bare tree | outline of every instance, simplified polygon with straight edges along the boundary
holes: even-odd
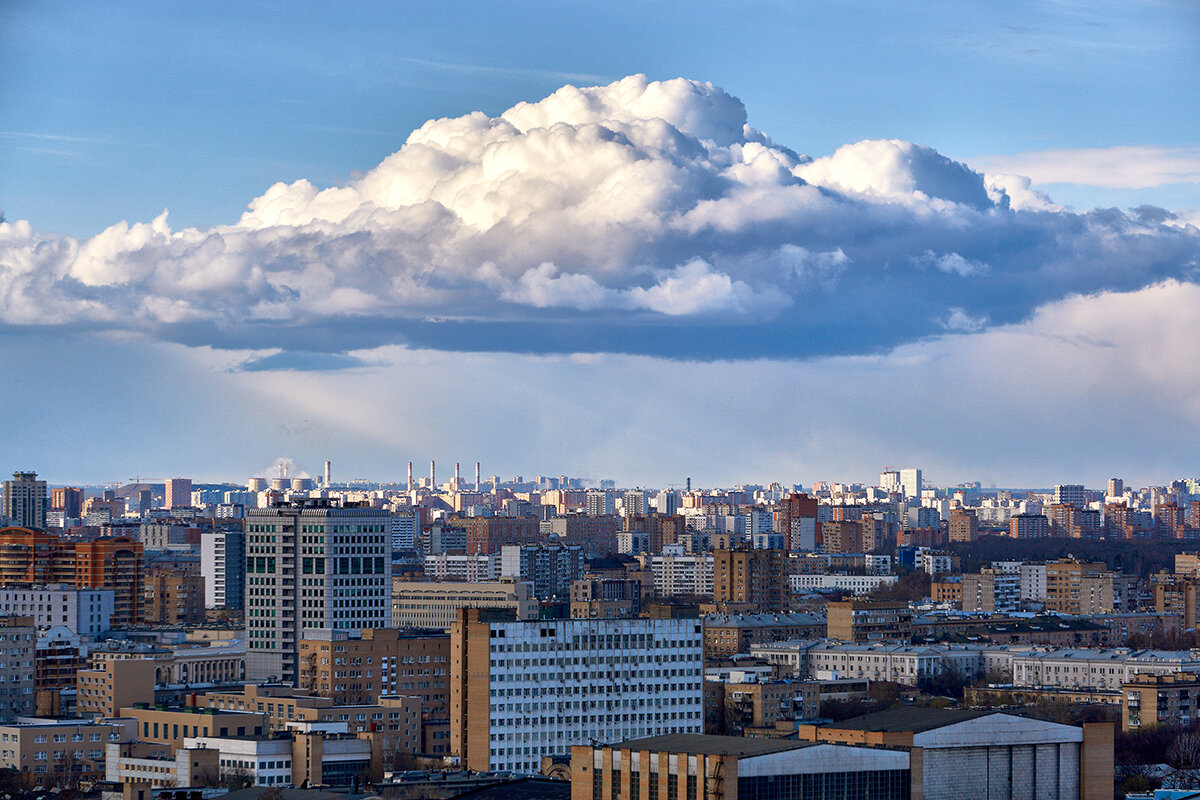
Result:
[[[1179,734],[1167,750],[1167,757],[1171,763],[1177,764],[1182,768],[1193,768],[1200,765],[1200,732],[1188,731]]]

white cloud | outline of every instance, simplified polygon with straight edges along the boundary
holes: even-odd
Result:
[[[395,152],[361,177],[324,190],[305,180],[276,184],[252,200],[238,222],[207,230],[170,228],[166,212],[149,222],[118,222],[86,242],[38,232],[26,222],[0,223],[0,322],[12,325],[79,325],[138,331],[199,345],[294,347],[298,331],[309,335],[304,347],[337,351],[371,342],[417,341],[448,348],[478,346],[479,338],[432,319],[513,326],[527,337],[518,341],[491,333],[493,346],[532,351],[563,340],[537,331],[540,322],[561,327],[564,309],[588,311],[607,348],[680,356],[711,355],[711,348],[769,348],[768,356],[861,351],[935,334],[955,310],[996,325],[1025,318],[1036,306],[1069,292],[1126,289],[1190,275],[1200,255],[1200,233],[1186,215],[1104,212],[1077,215],[1055,205],[1018,175],[978,173],[926,146],[895,140],[857,142],[815,160],[789,150],[749,127],[741,101],[709,84],[681,79],[659,82],[635,75],[603,87],[564,87],[538,102],[518,104],[494,118],[479,112],[425,123]],[[730,322],[740,331],[708,331]]]
[[[975,165],[990,172],[1014,174],[1029,177],[1034,184],[1068,183],[1110,188],[1141,189],[1177,183],[1200,183],[1200,147],[1113,146],[1105,148],[1040,150],[1008,155],[983,156],[971,160]]]
[[[913,260],[918,264],[927,267],[933,267],[944,273],[956,274],[961,277],[967,277],[987,274],[990,269],[988,264],[981,262],[967,259],[957,253],[953,252],[938,254],[929,249]]]

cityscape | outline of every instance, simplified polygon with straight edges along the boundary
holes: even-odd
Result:
[[[291,461],[280,458],[275,475],[215,485],[176,477],[89,487],[50,484],[31,471],[4,480],[0,535],[0,742],[0,769],[15,771],[14,786],[121,792],[227,792],[314,787],[398,797],[451,797],[470,792],[519,797],[963,797],[1003,786],[1010,796],[1100,797],[1157,783],[1187,789],[1200,688],[1196,598],[1200,580],[1200,478],[1138,488],[1112,477],[1102,489],[1064,483],[1043,491],[928,485],[920,468],[883,468],[877,482],[634,488],[570,477],[484,475],[480,464],[417,476],[411,463],[404,483],[339,482],[329,460],[317,478],[288,476]]]
[[[183,3],[0,2],[0,505],[0,800],[1200,800],[1200,81],[1200,5],[1188,0],[934,0],[927,2],[528,0],[193,0]]]

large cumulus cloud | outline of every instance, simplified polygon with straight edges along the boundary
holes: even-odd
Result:
[[[432,348],[531,351],[612,351],[681,357],[799,356],[879,349],[949,330],[970,330],[1027,319],[1038,306],[1078,291],[1133,290],[1161,280],[1196,278],[1200,230],[1163,209],[1066,211],[1015,175],[984,175],[925,146],[899,141],[864,141],[812,160],[750,128],[740,101],[710,84],[633,76],[604,87],[565,87],[537,103],[520,103],[497,117],[476,113],[428,122],[374,169],[340,187],[320,189],[306,180],[276,184],[250,202],[240,221],[210,229],[171,229],[166,212],[150,222],[117,224],[87,241],[40,233],[27,222],[0,223],[0,321],[10,326],[60,325],[135,330],[190,344],[337,352],[396,342]]]

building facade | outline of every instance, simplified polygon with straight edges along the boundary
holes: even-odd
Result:
[[[275,679],[294,686],[298,676],[298,644],[304,628],[332,628],[350,631],[386,627],[389,615],[390,545],[386,510],[337,505],[326,501],[308,500],[304,504],[248,510],[246,520],[246,584],[245,605],[248,677],[252,680]]]
[[[701,621],[694,619],[578,620],[514,621],[474,609],[464,609],[452,629],[451,676],[451,750],[468,769],[539,773],[542,756],[567,753],[572,746],[603,739],[701,732],[703,724],[703,662]]]

